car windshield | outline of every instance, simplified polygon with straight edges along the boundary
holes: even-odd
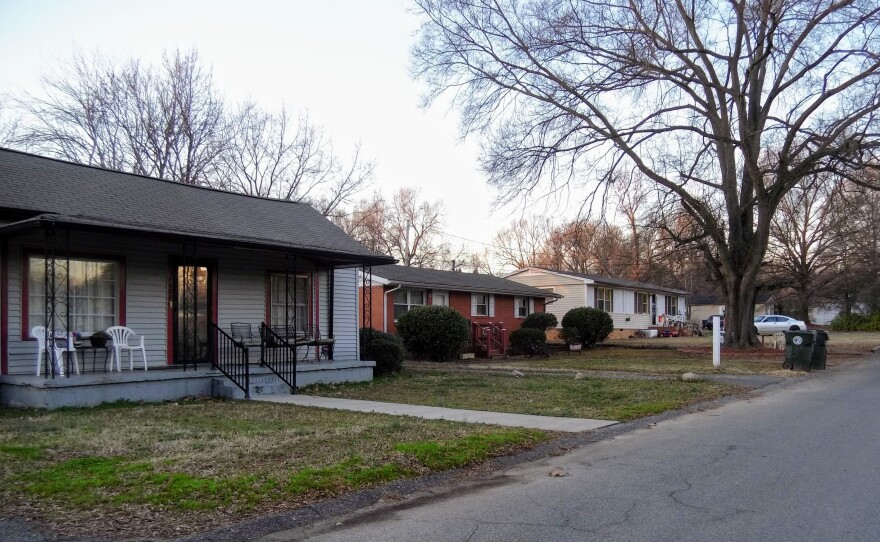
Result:
[[[761,316],[755,316],[754,318],[754,322],[760,322],[765,317]]]

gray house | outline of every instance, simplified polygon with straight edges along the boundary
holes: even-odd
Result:
[[[358,276],[369,280],[371,265],[393,263],[393,259],[370,252],[306,204],[241,195],[60,161],[0,148],[0,401],[6,404],[48,406],[91,404],[113,400],[160,400],[198,394],[248,396],[253,392],[290,391],[297,386],[317,381],[371,379],[373,363],[362,356],[358,338]],[[135,333],[121,345],[91,346],[89,338],[94,332],[121,326]],[[136,363],[130,364],[126,353],[118,372],[117,346],[138,346],[142,336],[144,349],[134,352]],[[369,327],[369,316],[359,315]]]

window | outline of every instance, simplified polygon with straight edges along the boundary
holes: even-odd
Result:
[[[448,292],[444,291],[434,291],[432,295],[432,304],[436,306],[449,306],[449,296]]]
[[[471,314],[473,316],[494,316],[494,297],[490,294],[476,293],[472,293]]]
[[[67,297],[67,287],[69,282],[70,321],[71,331],[78,331],[90,333],[120,324],[120,262],[105,260],[70,258],[69,263],[69,274],[56,273],[57,294],[56,299],[64,303]],[[27,332],[34,326],[46,324],[46,259],[39,257],[29,257],[28,262],[28,321],[25,327]],[[62,321],[63,305],[56,308],[56,320],[51,327],[58,329],[66,328],[68,322]]]
[[[295,325],[297,330],[307,331],[309,323],[308,301],[309,297],[309,281],[307,276],[291,276],[286,280],[283,274],[279,275],[273,274],[270,278],[270,326],[286,326],[289,320],[295,318]],[[285,301],[285,283],[287,284],[288,294]],[[286,312],[289,308],[290,312],[289,318]],[[294,321],[289,323],[294,326]]]
[[[647,293],[639,292],[635,292],[635,314],[649,314],[649,297]]]
[[[679,316],[679,300],[678,296],[665,296],[666,310],[666,316]]]
[[[529,314],[529,302],[528,298],[524,297],[514,297],[514,314],[516,318],[526,318]]]
[[[596,304],[596,308],[609,313],[613,313],[613,289],[601,287],[596,287],[595,294]]]
[[[399,289],[394,292],[394,320],[396,321],[405,313],[414,307],[425,305],[425,291],[421,290]]]

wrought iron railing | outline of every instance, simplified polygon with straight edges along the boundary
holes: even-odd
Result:
[[[221,329],[212,320],[210,327],[212,338],[211,344],[214,350],[212,356],[214,366],[241,389],[243,390],[246,398],[250,398],[249,365],[249,349]]]
[[[297,350],[293,342],[293,337],[289,341],[274,331],[264,323],[260,323],[260,363],[268,368],[290,387],[292,394],[296,390]]]

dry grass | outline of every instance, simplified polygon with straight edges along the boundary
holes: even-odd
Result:
[[[684,382],[676,380],[623,380],[588,378],[576,379],[571,375],[561,376],[529,374],[523,377],[497,373],[448,370],[405,371],[398,375],[376,379],[371,383],[315,386],[307,388],[303,392],[323,396],[525,414],[617,420],[624,421],[655,414],[687,405],[741,392],[742,388],[711,382]]]
[[[394,479],[469,464],[530,446],[552,437],[551,433],[362,413],[333,411],[259,402],[228,402],[203,400],[153,405],[113,405],[89,409],[46,411],[0,409],[0,504],[6,516],[24,516],[52,524],[63,533],[87,533],[117,539],[131,536],[162,537],[179,535],[303,504]]]

